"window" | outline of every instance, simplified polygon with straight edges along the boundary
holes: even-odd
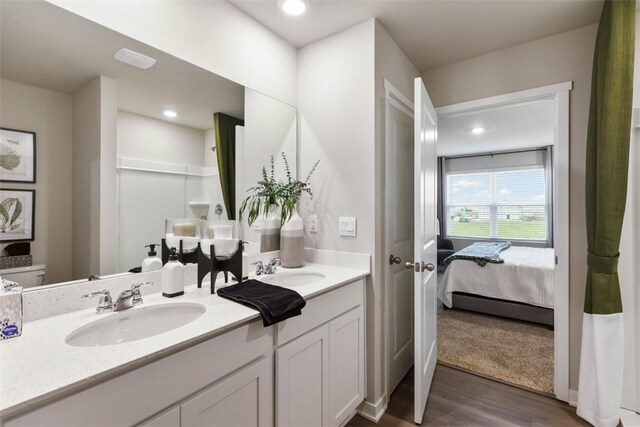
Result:
[[[446,194],[444,210],[446,221],[446,234],[451,237],[466,238],[509,239],[548,242],[550,231],[550,197],[544,165],[530,165],[524,166],[483,169],[465,172],[460,170],[445,173]]]

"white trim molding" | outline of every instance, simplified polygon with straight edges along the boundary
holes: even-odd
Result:
[[[569,392],[568,404],[573,407],[577,407],[578,393],[578,391],[576,390],[570,389]]]
[[[636,412],[625,409],[621,409],[620,418],[621,423],[623,427],[640,427],[640,415]]]
[[[558,399],[567,402],[577,402],[577,395],[571,396],[569,389],[569,200],[570,196],[569,191],[569,92],[573,86],[572,80],[561,83],[505,94],[440,107],[435,110],[440,117],[450,117],[480,109],[501,108],[513,104],[544,99],[553,99],[555,106],[555,137],[553,153],[554,160],[553,201],[553,241],[557,261],[554,273],[554,393]]]
[[[366,400],[363,402],[357,410],[357,413],[361,416],[377,424],[387,410],[387,394],[385,393],[377,402],[373,403]]]
[[[571,91],[573,87],[572,81],[565,82],[526,90],[525,90],[494,96],[450,105],[436,108],[437,115],[447,116],[463,112],[467,112],[478,109],[484,109],[491,106],[504,105],[515,103],[521,103],[530,100],[553,97],[558,93]]]

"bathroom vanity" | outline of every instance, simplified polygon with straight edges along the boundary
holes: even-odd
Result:
[[[0,412],[5,427],[44,425],[120,426],[129,425],[162,426],[220,425],[229,426],[340,426],[347,422],[365,397],[364,312],[366,270],[307,263],[303,268],[289,271],[281,270],[267,277],[267,281],[295,289],[308,301],[301,315],[265,328],[256,311],[211,294],[207,288],[187,287],[184,296],[169,300],[156,293],[144,296],[144,304],[119,313],[96,314],[94,309],[75,311],[26,323],[22,337],[0,345],[2,388]],[[154,335],[118,343],[102,342],[93,347],[72,338],[98,319],[118,316],[120,322],[128,322],[133,312],[143,310],[170,313],[170,304],[178,307],[203,306],[202,315],[180,327]]]

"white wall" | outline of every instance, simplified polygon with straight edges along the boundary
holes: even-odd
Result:
[[[117,117],[117,157],[134,158],[162,162],[185,164],[196,166],[205,166],[205,155],[207,160],[215,159],[214,153],[210,151],[207,153],[203,151],[205,132],[200,130],[120,110]]]
[[[634,86],[634,98],[633,102],[634,112],[633,128],[631,138],[628,192],[621,242],[619,268],[619,274],[625,322],[625,362],[623,399],[622,406],[640,413],[640,286],[640,267],[637,262],[640,251],[640,86],[640,43],[636,43]],[[636,40],[640,40],[640,26],[636,26]],[[640,23],[640,12],[635,21]]]
[[[304,173],[310,169],[316,160],[320,159],[319,168],[311,180],[314,199],[302,204],[301,213],[305,219],[309,214],[318,214],[318,233],[311,234],[306,230],[305,247],[374,254],[376,241],[375,168],[375,20],[370,20],[300,49],[298,59],[298,127],[299,168]],[[382,377],[375,373],[381,371],[381,349],[375,328],[371,328],[369,320],[379,316],[379,294],[372,275],[367,282],[367,400],[375,402],[374,398],[380,395]],[[338,220],[339,216],[355,216],[357,220],[357,237],[339,237],[338,232]]]
[[[413,99],[413,79],[419,75],[418,71],[391,38],[379,22],[373,19],[300,49],[298,58],[299,156],[299,171],[304,175],[316,160],[321,159],[318,171],[312,179],[314,199],[302,206],[303,217],[313,213],[318,215],[319,232],[315,234],[306,233],[306,247],[366,253],[373,255],[372,274],[367,283],[367,402],[371,405],[379,401],[386,391],[385,377],[384,332],[382,273],[384,207],[382,198],[384,165],[384,79],[388,80],[409,98]],[[339,216],[355,216],[357,220],[357,238],[339,237],[338,232],[338,220]]]
[[[375,162],[374,145],[375,138],[374,49],[374,21],[370,20],[303,48],[299,52],[298,144],[301,171],[308,171],[316,160],[320,159],[320,166],[311,181],[315,198],[304,206],[305,214],[314,213],[319,216],[318,233],[306,235],[306,246],[311,247],[356,252],[373,253],[375,238],[374,199]],[[338,220],[339,216],[357,216],[357,237],[338,237]]]
[[[46,282],[51,284],[72,279],[71,240],[72,217],[71,212],[71,192],[72,120],[72,101],[70,95],[2,79],[0,83],[0,126],[10,128],[36,132],[36,184],[0,183],[2,189],[36,189],[36,201],[35,240],[30,243],[34,264],[46,264]]]
[[[297,53],[296,49],[226,1],[203,1],[193,0],[175,1],[167,0],[145,1],[127,0],[117,1],[47,0],[77,14],[226,78],[294,105],[296,104],[296,73]]]
[[[597,25],[593,25],[563,33],[423,72],[422,76],[433,103],[436,107],[573,80],[573,89],[570,93],[570,195],[570,258],[569,262],[570,284],[570,389],[577,390],[581,335],[581,327],[586,277],[586,259],[587,247],[584,199],[586,138],[590,91],[591,72]]]
[[[112,79],[100,76],[89,83],[73,95],[73,152],[72,213],[73,217],[72,238],[73,278],[85,278],[92,274],[115,274],[116,230],[116,130],[117,102],[117,83]]]

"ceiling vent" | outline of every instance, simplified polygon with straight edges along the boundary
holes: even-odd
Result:
[[[113,57],[117,60],[124,63],[141,69],[147,69],[153,66],[157,62],[156,59],[150,57],[126,48],[121,48],[115,53]]]

